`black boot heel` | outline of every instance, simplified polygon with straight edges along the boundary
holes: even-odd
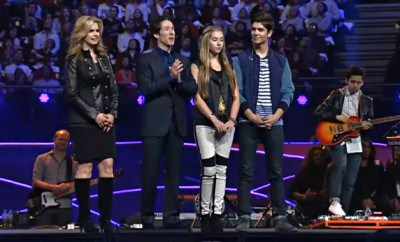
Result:
[[[213,214],[211,217],[211,229],[213,234],[219,234],[223,233],[223,229],[222,216],[217,214]]]
[[[101,231],[103,233],[115,233],[116,231],[115,227],[112,225],[110,220],[106,220],[108,221],[101,222],[100,232]]]
[[[89,222],[84,222],[80,224],[80,232],[83,233],[81,232],[90,233],[98,233],[99,231],[100,230],[96,227],[94,225],[91,221],[87,221]]]
[[[201,232],[205,234],[211,234],[212,230],[211,229],[211,220],[209,214],[205,215],[201,215],[200,221],[201,227]]]

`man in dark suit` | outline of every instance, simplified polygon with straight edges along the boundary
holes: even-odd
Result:
[[[157,191],[157,183],[162,155],[165,155],[165,162],[166,172],[165,181],[166,189],[164,202],[163,223],[164,228],[177,228],[179,224],[179,203],[178,199],[179,191],[180,172],[184,138],[187,134],[186,105],[197,92],[197,86],[190,72],[190,64],[188,59],[172,51],[175,40],[175,32],[173,24],[167,17],[151,23],[150,31],[157,44],[154,50],[141,56],[138,65],[138,85],[141,92],[145,97],[146,103],[144,108],[141,133],[143,139],[144,157],[142,168],[142,181],[141,218],[144,228],[154,228],[154,209]]]

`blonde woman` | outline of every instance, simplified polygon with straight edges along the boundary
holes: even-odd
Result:
[[[236,120],[240,105],[239,92],[235,73],[227,57],[225,47],[225,41],[222,28],[211,26],[204,30],[201,41],[200,52],[200,60],[191,65],[191,71],[198,85],[198,94],[195,96],[196,104],[194,120],[195,124],[195,133],[200,155],[202,172],[201,179],[201,231],[205,233],[221,233],[223,229],[221,222],[221,217],[225,192],[227,166],[234,135]]]
[[[79,164],[78,170],[75,177],[75,186],[79,207],[79,222],[81,227],[85,232],[94,233],[100,231],[93,224],[90,213],[90,181],[92,174],[93,162],[98,160],[99,178],[99,195],[100,223],[101,229],[105,232],[112,232],[111,219],[112,198],[113,192],[113,164],[116,157],[115,136],[115,127],[114,123],[117,117],[118,97],[118,91],[110,61],[106,50],[101,40],[101,35],[103,31],[103,24],[100,19],[90,16],[81,16],[77,20],[72,34],[70,38],[66,64],[68,96],[72,105],[69,120],[74,148],[75,157]]]

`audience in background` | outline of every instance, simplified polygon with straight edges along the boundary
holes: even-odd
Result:
[[[381,209],[385,215],[389,216],[393,213],[400,213],[400,204],[399,200],[400,196],[399,192],[396,186],[400,185],[399,184],[400,158],[400,146],[393,146],[393,157],[388,161],[385,174],[382,181],[383,186],[382,187],[382,192],[380,204]]]
[[[121,68],[117,70],[116,75],[115,73],[116,83],[119,85],[131,85],[136,87],[137,85],[137,80],[136,73],[133,69],[133,61],[130,55],[126,54],[124,54],[121,58]]]
[[[330,157],[327,150],[322,147],[311,147],[308,152],[303,163],[300,171],[292,181],[292,183],[290,195],[296,202],[303,214],[310,219],[316,219],[318,216],[327,212],[328,199],[326,187],[326,177],[327,167],[330,162]]]
[[[365,139],[362,143],[363,147],[363,151],[361,163],[360,167],[354,187],[352,198],[350,203],[349,212],[350,215],[359,210],[366,210],[368,209],[380,211],[380,208],[377,206],[380,194],[379,191],[384,171],[383,167],[377,159],[376,161],[376,151],[371,141]]]
[[[295,64],[292,68],[296,78],[328,75],[327,69],[331,70],[335,61],[332,55],[336,36],[332,30],[343,17],[334,0],[321,0],[311,1],[289,0],[285,6],[278,6],[276,1],[266,0],[251,1],[253,0],[232,1],[214,0],[205,2],[200,0],[158,1],[134,0],[125,1],[119,0],[106,0],[102,1],[78,1],[79,4],[67,1],[60,1],[39,6],[36,1],[27,1],[13,2],[2,7],[1,11],[7,13],[0,16],[1,26],[7,26],[0,33],[0,63],[3,67],[2,80],[12,80],[12,74],[7,79],[5,73],[7,65],[10,65],[16,48],[21,48],[24,61],[20,64],[28,64],[29,59],[34,67],[34,61],[50,59],[53,70],[59,69],[57,78],[62,84],[65,77],[65,64],[66,48],[73,25],[78,17],[85,15],[95,16],[103,19],[104,27],[103,41],[107,47],[115,69],[121,68],[120,54],[129,52],[135,67],[135,60],[136,46],[140,47],[140,53],[153,48],[148,32],[149,24],[162,15],[172,16],[178,38],[174,49],[193,60],[198,56],[198,39],[204,28],[210,25],[217,25],[223,29],[229,56],[239,55],[249,45],[250,21],[250,16],[258,12],[270,13],[280,23],[275,22],[274,36],[271,44]],[[303,36],[309,36],[308,47],[301,46]],[[332,36],[332,40],[330,44],[324,39],[328,36]],[[132,39],[136,39],[132,50],[129,46]],[[30,54],[34,48],[36,57]],[[41,67],[32,69],[34,73]],[[26,73],[29,80],[31,74]],[[310,54],[304,52],[305,48]],[[20,9],[25,11],[14,11]]]

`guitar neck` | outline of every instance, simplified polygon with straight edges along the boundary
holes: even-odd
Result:
[[[392,116],[381,118],[375,119],[371,121],[369,121],[373,124],[378,124],[382,123],[395,121],[400,120],[400,115],[395,115],[397,116]]]
[[[75,192],[75,188],[74,186],[72,187],[67,191],[55,197],[55,199],[59,199],[60,198],[71,194]],[[98,184],[99,180],[97,177],[96,179],[92,179],[90,182],[90,186],[92,186]]]

